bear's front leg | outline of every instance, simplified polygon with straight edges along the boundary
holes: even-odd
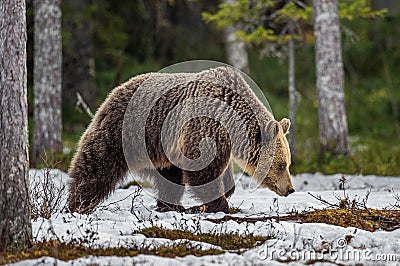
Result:
[[[223,212],[229,214],[229,206],[225,196],[224,196],[212,201],[205,204],[205,208],[204,212],[211,213],[219,212]]]
[[[235,180],[233,174],[233,166],[231,161],[230,163],[229,161],[228,166],[224,172],[222,177],[222,181],[224,186],[224,189],[225,193],[224,194],[226,199],[228,198],[234,193],[235,189]]]
[[[184,192],[185,187],[183,183],[183,177],[182,170],[173,165],[168,168],[161,169],[156,172],[158,170],[152,170],[153,179],[158,194],[157,205],[157,211],[162,212],[173,211],[184,212],[185,208],[181,204],[180,202]]]
[[[203,202],[205,206],[204,210],[199,210],[200,213],[202,211],[211,213],[216,212],[220,212],[229,213],[229,208],[228,203],[225,196],[225,188],[223,182],[223,178],[221,177],[218,178],[210,177],[207,171],[202,170],[200,171],[184,171],[184,179],[190,186],[191,190],[197,198],[198,198]]]

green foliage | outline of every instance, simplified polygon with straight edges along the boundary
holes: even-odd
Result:
[[[239,38],[244,41],[248,43],[251,43],[257,45],[261,45],[265,43],[272,42],[274,42],[278,44],[283,44],[290,40],[291,36],[288,34],[284,34],[280,36],[275,35],[274,31],[271,29],[266,29],[262,26],[258,26],[255,30],[248,34],[245,31],[239,30],[236,33]]]
[[[351,21],[358,18],[365,18],[370,19],[378,17],[383,17],[383,16],[387,11],[387,9],[376,10],[372,10],[372,9],[366,0],[339,0],[338,3],[338,14],[341,20],[342,19]]]
[[[229,26],[233,26],[239,30],[236,33],[239,38],[247,43],[259,46],[266,46],[275,43],[279,45],[285,44],[292,38],[299,40],[307,33],[307,25],[312,25],[312,7],[301,1],[278,1],[266,0],[262,1],[242,0],[238,0],[230,4],[225,3],[218,5],[218,11],[214,13],[206,12],[202,13],[203,20],[207,23],[214,23],[219,28],[224,28]],[[370,18],[381,17],[388,11],[384,9],[380,10],[372,10],[366,0],[339,0],[338,5],[338,11],[340,19],[351,21],[358,18]],[[288,29],[292,26],[294,28],[292,32]]]
[[[235,26],[238,30],[236,33],[240,39],[250,44],[261,46],[273,43],[280,45],[287,43],[292,38],[300,39],[298,33],[290,34],[287,25],[290,23],[300,23],[309,19],[312,9],[309,7],[305,7],[297,5],[293,2],[284,3],[284,1],[278,1],[266,0],[262,1],[238,0],[231,4],[226,3],[220,4],[217,12],[213,14],[208,12],[203,12],[202,17],[206,23],[215,23],[218,28],[224,28],[230,26]]]
[[[290,1],[284,5],[281,9],[277,10],[277,14],[276,21],[286,21],[290,20],[297,21],[310,21],[312,17],[312,10],[311,6],[300,6],[291,1]]]
[[[275,1],[271,0],[264,0],[253,2],[248,1],[250,0],[238,0],[232,3],[223,3],[219,4],[218,8],[219,8],[218,12],[214,14],[207,12],[203,12],[202,16],[205,22],[209,23],[212,22],[216,23],[217,27],[222,28],[240,23],[249,22],[255,24],[260,21],[260,14],[265,12],[266,10],[275,6]],[[248,20],[248,18],[255,19],[252,21]]]

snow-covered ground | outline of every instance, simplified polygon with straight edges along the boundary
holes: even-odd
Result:
[[[153,226],[160,226],[170,229],[202,230],[200,232],[226,232],[251,233],[262,236],[274,235],[276,239],[268,240],[262,245],[239,254],[232,252],[227,252],[221,255],[197,257],[193,256],[179,257],[173,259],[147,255],[141,255],[134,257],[95,257],[91,256],[66,262],[47,257],[22,261],[14,265],[134,265],[138,264],[153,265],[301,265],[310,260],[318,260],[324,258],[326,262],[318,262],[314,265],[333,265],[329,261],[350,265],[400,265],[400,229],[390,232],[382,231],[370,232],[352,227],[347,228],[324,224],[268,221],[252,223],[230,221],[219,224],[208,221],[208,219],[224,217],[224,213],[208,214],[185,214],[174,212],[160,213],[155,211],[155,199],[151,188],[146,188],[132,201],[138,187],[132,187],[125,189],[118,189],[91,215],[73,215],[65,213],[54,214],[49,220],[39,219],[33,222],[33,234],[36,240],[55,238],[67,241],[73,238],[87,238],[93,247],[128,246],[143,243],[154,246],[177,242],[172,240],[148,238],[140,234],[131,234],[136,230]],[[310,196],[308,192],[334,203],[338,202],[337,196],[342,196],[343,192],[339,187],[341,175],[324,175],[318,174],[302,174],[292,177],[297,191],[288,197],[280,197],[267,189],[259,188],[251,191],[251,178],[237,174],[237,188],[230,200],[230,207],[240,207],[240,212],[233,216],[250,217],[280,215],[293,211],[301,211],[325,207],[321,202]],[[367,206],[374,208],[400,208],[395,196],[400,194],[400,177],[358,176],[346,176],[346,192],[349,197],[363,199],[368,191],[371,191]],[[51,174],[57,185],[66,184],[69,177],[59,170],[52,170]],[[31,182],[42,178],[43,170],[30,170]],[[186,193],[182,204],[187,205],[195,202]],[[202,248],[220,248],[202,242]],[[344,238],[349,235],[353,236],[349,244]],[[98,232],[92,239],[88,232]],[[125,183],[136,177],[129,176]],[[290,258],[292,262],[284,262]],[[322,255],[323,250],[328,251]]]

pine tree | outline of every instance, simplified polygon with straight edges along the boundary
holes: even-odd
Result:
[[[32,244],[32,233],[30,217],[29,190],[29,182],[28,171],[29,167],[28,144],[27,92],[26,45],[27,38],[26,31],[26,8],[24,0],[0,1],[0,116],[0,216],[0,251],[15,249],[22,249]]]
[[[61,0],[35,0],[34,5],[34,106],[33,154],[32,159],[34,162],[38,162],[45,151],[56,152],[60,151],[62,147],[62,136],[61,99],[62,93],[61,89],[62,83],[62,53],[61,30]]]

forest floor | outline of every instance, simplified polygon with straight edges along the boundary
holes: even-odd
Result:
[[[38,185],[42,180],[49,179],[47,187],[64,188],[70,178],[64,172],[55,169],[48,172],[31,169],[30,173],[32,190],[35,194],[36,213],[52,213],[49,219],[34,216],[33,223],[34,248],[22,253],[9,253],[3,262],[17,262],[12,265],[221,265],[400,265],[400,177],[393,177],[346,175],[300,174],[292,177],[297,192],[287,197],[280,197],[264,187],[252,190],[251,178],[237,173],[237,189],[229,201],[233,214],[213,213],[184,214],[176,212],[156,213],[154,192],[149,183],[134,176],[128,176],[115,192],[90,215],[69,214],[57,211],[57,207],[65,204],[66,190],[60,190],[60,201],[53,200],[46,210],[40,210],[44,196]],[[186,192],[182,202],[186,207],[198,203]]]

